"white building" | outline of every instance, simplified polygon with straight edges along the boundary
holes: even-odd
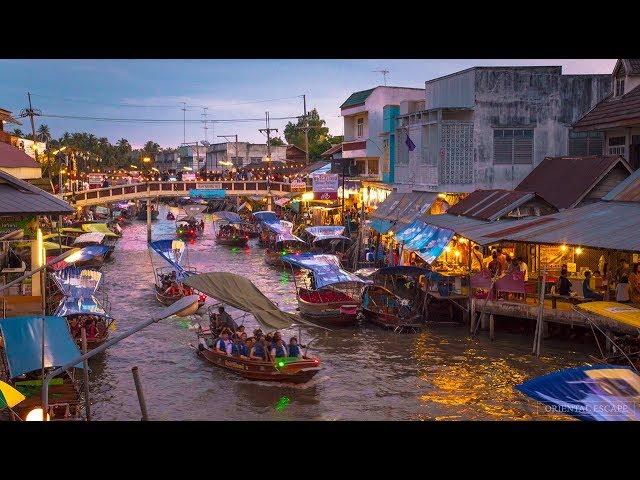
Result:
[[[224,142],[208,146],[206,156],[207,170],[213,172],[243,167],[252,163],[260,163],[266,159],[267,155],[267,148],[266,144],[254,144],[247,142]],[[287,145],[282,146],[270,146],[271,161],[280,162],[286,162]],[[233,166],[227,165],[232,162]]]
[[[420,88],[380,86],[367,90],[353,93],[341,106],[341,115],[344,120],[344,141],[342,151],[342,157],[354,161],[358,176],[377,181],[387,181],[389,170],[389,145],[388,130],[385,126],[385,113],[389,111],[389,107],[396,108],[405,100],[424,100],[425,90]]]

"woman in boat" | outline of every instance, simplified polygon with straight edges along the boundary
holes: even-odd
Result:
[[[97,331],[96,322],[94,318],[90,318],[87,323],[86,328],[86,332],[87,340],[89,340],[94,339],[97,335]]]
[[[221,334],[220,333],[220,338],[217,340],[215,344],[215,348],[216,352],[221,353],[227,354],[227,348],[228,344],[230,344],[227,330],[223,330]]]
[[[261,335],[256,337],[255,342],[251,350],[250,355],[250,359],[261,361],[267,360],[267,356],[268,354],[266,346],[266,341],[264,336]]]
[[[288,347],[288,357],[293,358],[300,358],[302,357],[299,345],[298,346],[297,338],[295,337],[291,337]]]
[[[271,357],[274,358],[283,357],[287,357],[288,355],[287,350],[281,337],[274,341],[274,345],[271,349]]]
[[[249,350],[246,343],[247,338],[246,333],[243,332],[238,334],[234,335],[234,341],[232,347],[232,355],[242,357],[240,358],[245,358],[249,357]]]

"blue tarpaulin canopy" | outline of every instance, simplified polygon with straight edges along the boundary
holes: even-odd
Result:
[[[274,212],[268,211],[260,211],[258,212],[254,212],[252,215],[257,218],[260,222],[265,223],[277,223],[279,220],[277,216]]]
[[[420,250],[416,250],[417,255],[421,257],[427,264],[430,264],[440,256],[453,237],[454,233],[453,231],[446,229],[438,229],[436,234],[430,238],[429,242],[425,245]]]
[[[416,220],[405,228],[396,233],[395,237],[397,241],[403,243],[405,249],[414,251],[429,264],[439,257],[455,233],[451,230],[430,225],[420,220]]]
[[[306,253],[294,255],[286,255],[282,257],[282,260],[300,268],[306,269],[312,272],[315,283],[315,288],[319,289],[329,285],[344,283],[366,283],[363,279],[353,274],[342,269],[338,258],[334,255],[323,254],[317,255]]]
[[[85,262],[101,256],[106,255],[110,251],[110,247],[103,245],[88,245],[72,253],[58,264],[55,265],[57,269],[65,268],[70,265],[73,265],[78,262]]]
[[[225,198],[225,190],[221,189],[192,189],[188,191],[190,197],[203,198]]]
[[[84,269],[77,267],[67,267],[52,274],[53,280],[64,295],[79,298],[87,298],[92,296],[96,292],[100,285],[102,277],[101,273],[95,270],[88,269]],[[86,275],[81,275],[83,271]]]
[[[227,211],[219,211],[212,214],[214,221],[220,220],[224,220],[230,223],[237,224],[242,223],[242,219],[238,213]]]
[[[264,223],[264,226],[271,231],[276,234],[291,234],[294,225],[290,222],[282,220],[280,220],[273,223]]]
[[[77,315],[81,314],[86,315],[93,315],[105,317],[110,317],[95,297],[92,296],[87,298],[81,298],[67,297],[62,300],[56,310],[55,315],[63,317],[70,315]]]
[[[395,233],[395,237],[398,242],[405,242],[415,237],[421,231],[426,227],[426,223],[420,220],[416,220],[404,228]]]
[[[304,230],[314,237],[313,242],[332,239],[344,239],[349,240],[349,238],[343,235],[345,228],[344,226],[311,226],[313,227],[308,227]]]
[[[51,316],[44,317],[44,333],[43,329],[43,317],[29,316],[0,319],[0,329],[2,333],[10,378],[14,378],[24,374],[42,369],[42,351],[43,335],[45,344],[44,361],[45,368],[61,366],[80,356],[80,351],[72,338],[65,317]],[[82,364],[77,364],[76,368],[82,368]]]
[[[279,243],[289,241],[304,243],[306,243],[305,241],[289,232],[284,232],[286,233],[278,234],[276,236],[276,242],[274,243]]]
[[[519,391],[532,398],[550,406],[552,412],[569,414],[581,420],[602,421],[640,420],[640,412],[638,408],[640,401],[640,376],[629,368],[611,365],[598,365],[565,369],[527,381],[515,387]]]
[[[153,249],[157,253],[175,269],[178,277],[181,278],[190,274],[189,272],[184,270],[180,263],[180,262],[185,250],[185,246],[184,242],[178,239],[166,239],[152,242],[149,243],[149,247]]]
[[[375,218],[370,221],[369,225],[377,232],[382,234],[386,234],[391,228],[393,224],[393,223],[387,220],[379,219]]]

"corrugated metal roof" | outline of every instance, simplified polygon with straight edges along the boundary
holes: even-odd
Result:
[[[398,219],[398,223],[408,225],[423,215],[428,211],[439,194],[432,192],[414,192],[411,203],[401,213]]]
[[[636,170],[635,172],[620,183],[606,195],[603,198],[603,200],[628,201],[629,202],[640,202],[640,170]]]
[[[629,64],[630,67],[630,71],[626,73],[636,74],[640,74],[640,59],[626,59]]]
[[[626,161],[619,155],[612,155],[608,156],[560,157],[547,157],[514,189],[523,192],[534,192],[559,209],[572,208],[596,185],[598,181],[617,165],[621,165],[630,172],[632,172]]]
[[[496,243],[495,239],[486,238],[485,235],[491,233],[497,229],[505,228],[505,226],[511,225],[522,222],[522,220],[500,220],[492,222],[445,213],[441,215],[425,215],[420,219],[428,224],[438,227],[448,229],[481,245],[486,245],[490,243]]]
[[[20,149],[6,143],[0,142],[0,167],[15,168],[25,167],[34,168],[39,168],[40,164]]]
[[[74,209],[66,202],[26,182],[4,172],[0,170],[0,215],[45,215],[66,214],[73,213]]]
[[[497,240],[553,244],[565,244],[597,248],[633,251],[640,251],[640,204],[631,202],[605,202],[601,201],[575,209],[567,210],[537,219],[546,221],[538,224],[535,220],[520,220],[524,227],[515,232],[502,229],[496,229],[492,232],[485,233],[486,237]]]
[[[346,108],[364,103],[366,100],[375,89],[375,88],[366,90],[352,93],[344,103],[340,107],[341,109]]]
[[[640,85],[630,91],[619,97],[615,97],[611,94],[605,98],[573,124],[573,128],[579,131],[604,129],[619,126],[635,125],[640,123]]]
[[[476,190],[458,203],[448,209],[448,213],[455,215],[462,215],[483,220],[495,220],[515,209],[535,197],[535,193],[529,192],[494,189],[492,190]]]
[[[342,143],[341,143],[331,147],[321,154],[321,157],[327,157],[333,155],[334,153],[341,152],[342,150]]]
[[[379,219],[388,221],[395,227],[396,225],[405,226],[411,223],[425,213],[437,197],[437,193],[429,192],[408,192],[406,193],[392,192],[386,198],[371,215],[371,219]]]

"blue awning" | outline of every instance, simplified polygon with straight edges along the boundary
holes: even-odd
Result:
[[[345,228],[344,226],[313,226],[305,228],[305,231],[314,237],[313,242],[316,242],[324,240],[337,239],[344,239],[349,240],[349,238],[343,235]]]
[[[52,274],[52,278],[64,295],[79,298],[88,298],[95,294],[100,285],[102,274],[96,270],[84,269],[77,267],[67,267]],[[83,276],[80,274],[84,271],[93,272],[91,276]]]
[[[95,258],[106,255],[110,251],[110,247],[103,245],[90,245],[79,249],[71,254],[55,266],[56,269],[62,269],[79,262],[84,262],[92,260]]]
[[[88,298],[83,298],[65,297],[58,306],[55,312],[56,317],[57,316],[65,317],[71,315],[93,315],[105,317],[110,317],[95,297],[92,296]]]
[[[597,365],[566,369],[529,380],[515,387],[524,394],[551,407],[551,411],[555,413],[565,413],[582,420],[603,421],[640,420],[640,412],[637,408],[637,403],[640,396],[640,376],[628,367],[609,365]]]
[[[184,242],[178,239],[166,239],[152,242],[149,243],[149,247],[153,249],[157,253],[175,269],[178,277],[181,278],[190,274],[190,272],[184,270],[180,263],[180,262],[185,250],[185,246]],[[173,248],[179,244],[181,248],[177,249]]]
[[[238,213],[227,211],[219,211],[212,214],[213,219],[217,221],[218,220],[224,220],[230,223],[238,224],[242,223],[242,218]]]
[[[406,241],[404,247],[409,250],[421,250],[426,247],[429,243],[438,233],[441,229],[429,225],[425,225],[415,236]]]
[[[225,198],[225,190],[221,189],[213,189],[209,190],[205,189],[193,189],[189,190],[189,197],[204,198]]]
[[[387,220],[379,219],[375,218],[370,221],[370,227],[372,228],[379,233],[384,234],[386,234],[391,228],[393,224],[393,223]]]
[[[422,249],[416,251],[417,255],[421,257],[427,264],[430,264],[441,255],[445,248],[449,243],[454,234],[453,231],[446,229],[438,229],[436,233]]]
[[[426,227],[426,223],[420,220],[416,220],[409,225],[397,231],[395,234],[396,241],[401,242],[405,242],[415,237],[422,230]]]
[[[261,222],[266,223],[275,223],[279,221],[279,219],[275,213],[270,211],[260,211],[258,212],[254,212],[252,215],[256,218]]]
[[[42,317],[26,316],[28,317],[15,317],[0,320],[0,329],[2,333],[10,378],[14,378],[27,373],[42,369],[42,351],[43,335],[45,344],[44,361],[45,368],[59,367],[73,360],[81,355],[80,351],[72,338],[65,318],[54,316],[44,317],[44,333]],[[81,362],[75,367],[82,368]]]
[[[284,233],[276,235],[276,239],[275,243],[279,243],[289,241],[302,243],[306,243],[305,241],[289,232],[284,232]]]
[[[334,255],[323,254],[317,255],[307,253],[295,255],[286,255],[282,257],[282,260],[300,268],[306,269],[312,272],[315,283],[315,288],[319,289],[329,285],[344,283],[366,283],[363,279],[353,274],[342,269],[338,258]]]

